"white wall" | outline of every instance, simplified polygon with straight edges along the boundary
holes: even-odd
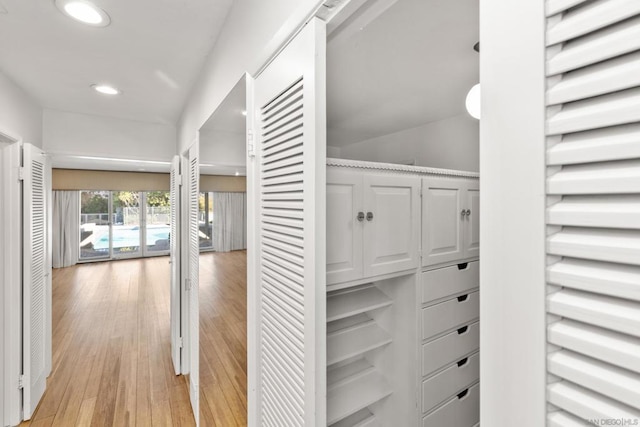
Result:
[[[46,152],[56,154],[67,154],[135,159],[170,161],[175,153],[176,130],[173,125],[148,123],[143,122],[45,109],[43,116],[43,145]]]
[[[0,71],[0,131],[13,137],[30,143],[38,147],[42,147],[42,117],[43,113],[42,109],[30,96],[14,83]]]
[[[277,46],[285,41],[291,31],[322,2],[318,0],[236,0],[233,5],[216,43],[193,88],[184,109],[178,125],[178,153],[183,152],[195,138],[199,129],[231,90],[245,72],[255,73]]]
[[[200,163],[231,165],[246,165],[245,140],[245,134],[215,130],[209,131],[202,131],[199,136],[200,150]]]
[[[410,129],[352,144],[342,147],[338,150],[340,158],[395,163],[404,163],[414,160],[416,165],[440,168],[464,170],[477,172],[479,168],[479,125],[477,121],[465,113]]]
[[[545,216],[544,61],[544,1],[483,0],[480,4],[480,72],[482,88],[482,119],[480,125],[481,222],[480,227],[481,249],[480,295],[481,401],[481,425],[495,427],[537,427],[546,425],[545,418],[546,349],[545,340]]]

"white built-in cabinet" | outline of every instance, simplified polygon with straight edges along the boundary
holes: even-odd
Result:
[[[336,427],[392,425],[434,427],[473,427],[479,422],[479,236],[478,230],[479,190],[477,174],[416,167],[329,159],[327,171],[327,340],[327,425]]]
[[[420,205],[419,201],[420,177],[413,175],[396,175],[331,168],[327,171],[327,235],[332,237],[327,240],[327,285],[377,276],[381,276],[413,269],[419,265],[418,246],[420,219]]]
[[[422,209],[424,217],[422,240],[422,265],[426,266],[440,264],[479,256],[479,183],[477,179],[435,176],[422,178]]]

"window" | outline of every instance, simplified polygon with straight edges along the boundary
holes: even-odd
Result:
[[[213,192],[201,192],[199,199],[199,226],[200,246],[200,250],[214,250],[213,239]]]
[[[169,192],[160,191],[152,192],[108,191],[81,191],[80,261],[160,255],[168,254],[169,249],[170,218]]]

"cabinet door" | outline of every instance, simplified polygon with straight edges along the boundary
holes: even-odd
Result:
[[[410,269],[418,266],[419,217],[420,216],[419,195],[420,178],[416,177],[377,175],[364,175],[364,204],[366,217],[364,227],[364,272],[366,277],[387,274]]]
[[[327,255],[327,284],[339,283],[357,279],[363,277],[363,265],[362,242],[364,219],[358,220],[358,213],[363,211],[362,177],[361,173],[355,173],[329,169],[327,173],[327,189],[326,193],[327,207]]]
[[[464,258],[463,235],[462,236],[463,217],[461,213],[463,207],[462,203],[465,186],[464,180],[447,178],[423,178],[422,183],[423,187],[422,206],[422,265],[427,266]]]
[[[468,181],[464,195],[465,199],[464,206],[466,210],[470,213],[464,217],[464,237],[465,257],[479,257],[480,237],[479,232],[480,228],[479,224],[480,202],[479,181],[475,180],[473,181]]]

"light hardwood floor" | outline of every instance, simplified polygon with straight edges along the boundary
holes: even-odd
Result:
[[[167,257],[84,264],[53,271],[53,366],[45,394],[31,421],[22,424],[34,426],[194,426],[185,378],[174,375],[170,355],[169,300],[169,266]],[[205,254],[201,256],[201,412],[202,425],[230,426],[246,424],[246,291],[246,252],[234,252],[229,254]]]
[[[201,393],[200,398],[201,425],[222,427],[247,426],[247,356],[246,345],[247,341],[246,302],[246,250],[233,252],[203,254],[200,258],[200,378]]]

